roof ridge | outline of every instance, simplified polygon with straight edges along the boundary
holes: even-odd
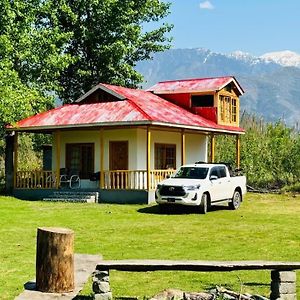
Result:
[[[183,81],[200,80],[214,79],[219,78],[234,78],[234,76],[232,75],[228,75],[226,76],[207,77],[202,77],[183,79],[176,79],[172,80],[160,81],[157,83],[175,82],[178,81]]]
[[[127,98],[127,101],[135,108],[145,117],[149,120],[152,121],[153,121],[153,118],[147,113],[136,103],[135,102],[134,100]]]

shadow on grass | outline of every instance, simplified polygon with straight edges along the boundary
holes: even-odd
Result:
[[[251,282],[244,282],[243,285],[246,286],[270,286],[270,283],[265,283]]]
[[[153,205],[155,206],[145,207],[137,210],[137,212],[146,214],[150,214],[171,215],[175,215],[196,214],[200,214],[199,209],[198,207],[193,207],[181,205],[169,205],[169,207],[164,207],[162,210],[159,205]],[[229,207],[224,205],[215,205],[210,207],[208,213],[224,210],[229,210]]]
[[[71,300],[91,300],[95,298],[91,295],[92,296],[77,295],[76,297]]]

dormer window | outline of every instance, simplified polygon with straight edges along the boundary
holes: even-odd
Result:
[[[234,123],[235,125],[238,121],[238,117],[237,100],[236,98],[228,96],[223,96],[221,95],[219,99],[220,99],[219,105],[220,113],[220,121],[223,123],[230,124]]]
[[[214,96],[212,95],[192,95],[191,98],[192,107],[213,107],[214,105]]]

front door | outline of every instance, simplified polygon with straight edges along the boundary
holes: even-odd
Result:
[[[110,170],[128,170],[128,141],[111,141],[110,144]]]
[[[122,170],[128,170],[128,141],[111,141],[109,145],[109,156],[110,158],[109,163],[109,167],[111,171]],[[112,172],[110,177],[111,183],[111,187],[113,188],[122,189],[126,188],[127,184],[127,177],[125,172]]]

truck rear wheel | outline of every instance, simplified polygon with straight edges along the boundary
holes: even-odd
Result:
[[[199,211],[201,214],[205,214],[207,213],[208,203],[208,197],[207,193],[203,193],[201,199],[201,201],[199,207]]]
[[[241,193],[237,190],[236,189],[231,200],[229,203],[229,208],[233,210],[235,210],[239,208],[241,204],[242,198]]]

